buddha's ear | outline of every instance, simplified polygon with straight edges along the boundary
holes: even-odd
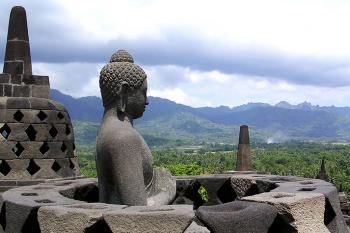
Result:
[[[120,100],[119,99],[120,103],[120,107],[119,111],[124,113],[125,111],[128,98],[128,92],[129,86],[127,82],[122,82],[120,88],[118,92],[119,92]]]

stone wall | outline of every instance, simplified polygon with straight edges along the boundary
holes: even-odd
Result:
[[[242,175],[238,173],[207,176],[176,177],[178,185],[177,195],[172,205],[165,205],[153,207],[139,206],[110,205],[98,202],[98,184],[96,179],[82,179],[59,181],[50,181],[36,185],[17,188],[9,190],[2,195],[1,202],[0,224],[9,232],[72,232],[76,233],[97,232],[101,233],[120,232],[175,232],[184,233],[217,232],[265,233],[283,232],[290,233],[298,232],[302,233],[319,232],[345,233],[349,232],[341,213],[336,188],[331,184],[321,180],[251,173]],[[196,194],[201,186],[208,192],[208,200],[203,200],[202,196]]]

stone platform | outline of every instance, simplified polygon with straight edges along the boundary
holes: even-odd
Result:
[[[321,180],[289,176],[280,176],[252,173],[237,173],[206,176],[197,176],[175,177],[177,184],[177,194],[173,204],[152,207],[142,206],[111,205],[98,202],[98,184],[96,179],[75,179],[49,182],[12,189],[3,193],[1,198],[0,224],[8,232],[52,232],[97,232],[101,233],[108,232],[187,232],[257,232],[261,233],[286,232],[321,232],[344,233],[349,232],[342,215],[340,208],[337,190],[332,184]],[[209,200],[205,200],[197,192],[202,186],[207,192]]]

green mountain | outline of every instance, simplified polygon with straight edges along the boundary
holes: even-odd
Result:
[[[292,105],[286,102],[281,102],[274,106],[263,103],[250,103],[233,108],[222,106],[214,108],[209,107],[199,108],[194,108],[168,100],[155,97],[149,97],[149,104],[143,117],[135,122],[135,126],[142,134],[150,145],[193,145],[213,143],[236,144],[240,125],[245,124],[249,125],[251,142],[281,142],[293,140],[339,142],[346,142],[350,140],[350,107],[324,107],[314,106],[306,102],[296,105]],[[52,97],[66,106],[74,123],[78,143],[91,143],[95,141],[103,111],[101,99],[97,97],[86,97],[76,99],[52,89]]]

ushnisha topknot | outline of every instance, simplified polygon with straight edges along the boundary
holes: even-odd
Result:
[[[110,60],[110,63],[115,62],[125,62],[134,63],[133,57],[125,50],[119,50],[113,54]]]
[[[131,55],[127,51],[123,50],[119,50],[111,56],[110,62],[103,67],[100,73],[100,77],[99,81],[101,93],[102,98],[104,107],[110,106],[115,100],[119,95],[120,88],[123,83],[127,83],[129,90],[133,90],[138,87],[142,85],[147,76],[143,69],[139,66],[135,64],[133,59]]]

